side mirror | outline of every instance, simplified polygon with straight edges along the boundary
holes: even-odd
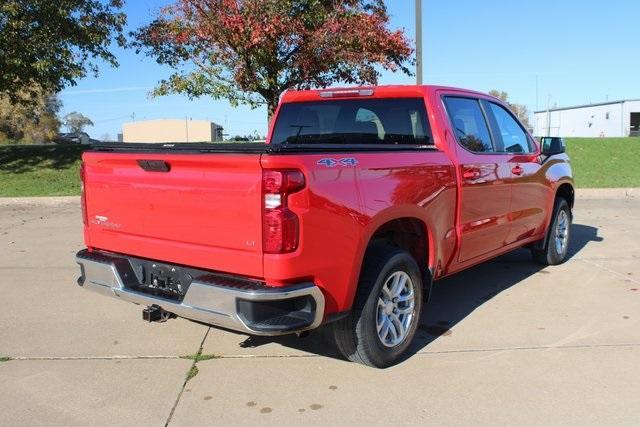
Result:
[[[540,137],[541,147],[541,152],[543,155],[550,156],[567,152],[565,143],[563,139],[559,137]]]

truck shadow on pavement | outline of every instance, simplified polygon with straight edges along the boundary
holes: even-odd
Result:
[[[487,303],[499,294],[518,284],[532,275],[547,273],[544,267],[533,262],[528,249],[519,249],[439,281],[434,284],[430,302],[423,309],[423,313],[413,345],[404,358],[409,358],[426,347],[438,338],[451,335],[453,327],[482,305]],[[329,357],[340,358],[331,340],[329,327],[325,327],[314,331],[306,337],[300,338],[295,336],[275,337],[251,337],[241,343],[242,347],[257,347],[269,343],[275,343],[307,352]],[[571,230],[572,234],[569,252],[569,260],[591,242],[600,242],[604,239],[596,234],[598,229],[589,225],[574,224]]]

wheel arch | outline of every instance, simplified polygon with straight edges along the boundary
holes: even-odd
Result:
[[[574,188],[572,184],[567,182],[565,182],[558,186],[556,191],[554,199],[559,198],[557,197],[562,197],[566,200],[569,205],[570,209],[573,210],[575,199],[575,192]]]
[[[428,268],[429,264],[430,248],[430,238],[427,226],[423,220],[415,217],[399,217],[385,222],[378,226],[371,235],[367,243],[365,250],[366,257],[366,249],[375,244],[380,244],[384,243],[393,246],[406,250],[413,257],[420,268]]]
[[[547,220],[547,225],[545,231],[544,237],[541,241],[534,242],[532,247],[540,250],[546,247],[549,239],[549,235],[551,228],[551,224],[553,220],[553,212],[556,200],[560,197],[564,198],[568,202],[572,217],[573,215],[573,209],[575,201],[575,190],[573,184],[569,182],[563,182],[559,185],[558,185],[551,201],[549,216]]]
[[[355,276],[353,289],[350,293],[350,306],[354,299],[368,250],[374,245],[386,244],[406,250],[415,260],[422,274],[425,295],[428,300],[431,290],[433,273],[432,268],[435,251],[433,237],[425,220],[415,215],[401,215],[393,217],[381,217],[371,224],[362,242],[358,266]]]

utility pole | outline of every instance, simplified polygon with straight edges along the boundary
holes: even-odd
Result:
[[[548,94],[547,103],[547,136],[550,137],[551,135],[551,115],[550,106],[551,96],[552,95]]]
[[[539,109],[539,77],[536,73],[536,111],[540,110]]]
[[[423,72],[422,49],[422,0],[415,0],[415,13],[416,35],[416,81],[417,85],[423,85]]]

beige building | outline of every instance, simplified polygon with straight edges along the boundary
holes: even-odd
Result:
[[[173,119],[159,119],[157,120],[151,120],[123,123],[122,130],[122,142],[129,143],[160,143],[211,142],[222,141],[223,137],[222,132],[223,128],[213,122],[201,120]]]

